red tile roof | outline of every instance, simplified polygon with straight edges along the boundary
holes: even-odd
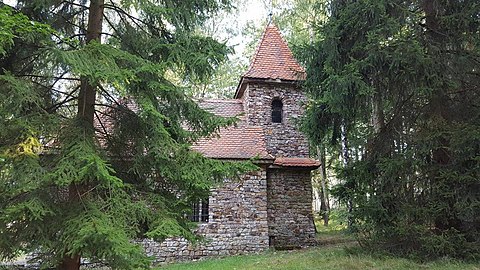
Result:
[[[292,81],[303,80],[305,77],[305,72],[295,59],[285,40],[283,39],[279,30],[272,22],[267,27],[248,70],[243,77],[246,78],[272,79],[274,80],[278,79]]]
[[[207,157],[225,159],[247,159],[257,157],[261,159],[273,159],[273,156],[267,153],[263,131],[262,127],[231,127],[220,131],[219,137],[199,139],[192,147],[193,149],[201,153]]]
[[[198,103],[200,107],[215,114],[216,115],[226,117],[233,117],[241,115],[244,113],[243,102],[239,99],[227,99],[223,100],[199,100]]]
[[[308,158],[301,158],[281,157],[277,157],[274,162],[274,166],[275,165],[286,167],[301,167],[316,168],[320,166],[320,162],[316,160]]]
[[[243,116],[244,112],[243,104],[242,100],[236,99],[228,99],[224,100],[199,100],[199,106],[219,116],[228,117],[236,116],[240,118],[240,122],[235,127],[231,127],[220,130],[218,137],[208,138],[203,138],[196,142],[192,148],[208,157],[224,159],[247,159],[257,157],[264,159],[273,159],[273,156],[269,155],[266,149],[264,134],[262,128],[256,126],[246,127]]]

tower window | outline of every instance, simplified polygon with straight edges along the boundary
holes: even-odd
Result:
[[[282,101],[278,99],[274,99],[272,102],[272,122],[275,123],[282,123],[283,105]]]

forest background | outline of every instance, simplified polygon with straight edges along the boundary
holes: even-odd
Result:
[[[127,269],[149,266],[149,262],[140,249],[128,240],[141,234],[160,240],[175,234],[196,241],[184,216],[190,202],[206,196],[210,187],[225,177],[231,177],[254,168],[250,163],[230,163],[207,159],[189,150],[191,143],[200,137],[214,134],[220,127],[232,124],[236,120],[218,118],[200,109],[191,98],[229,97],[246,66],[261,32],[271,18],[279,26],[297,58],[306,66],[307,76],[303,88],[309,96],[306,115],[301,125],[323,165],[318,174],[324,223],[328,222],[328,191],[347,209],[349,227],[365,250],[380,251],[426,259],[446,256],[462,259],[478,259],[480,252],[480,67],[480,4],[474,0],[351,1],[347,0],[315,1],[308,0],[261,2],[259,21],[240,26],[232,23],[231,14],[241,14],[253,7],[250,1],[107,1],[77,1],[34,0],[17,2],[18,9],[2,5],[0,41],[1,66],[0,193],[0,257],[13,258],[20,252],[41,251],[45,265],[56,265],[68,269],[78,269],[81,257],[104,260],[113,267]],[[123,120],[99,135],[95,122],[100,113]],[[236,43],[246,44],[241,55],[228,56]],[[136,109],[124,104],[119,97],[134,98]],[[327,187],[333,174],[340,184]],[[127,153],[128,159],[117,159]],[[234,39],[241,33],[241,42]]]

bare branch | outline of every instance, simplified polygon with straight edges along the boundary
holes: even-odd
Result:
[[[108,98],[118,106],[121,106],[120,102],[119,104],[117,98],[114,98],[103,86],[99,84],[98,87],[101,91],[99,92],[105,94]]]
[[[38,78],[47,79],[49,78],[59,80],[79,81],[81,79],[72,77],[54,76],[46,76],[31,74],[25,74],[23,75],[19,75],[19,77],[27,77]]]
[[[54,104],[50,107],[45,110],[49,112],[53,112],[55,111],[59,108],[72,101],[78,98],[79,97],[74,96],[74,93],[78,91],[80,88],[80,86],[77,86],[74,90],[69,93],[63,93],[67,96],[62,101]]]
[[[110,0],[110,3],[112,4],[105,4],[104,7],[112,10],[117,11],[117,13],[122,14],[127,17],[133,22],[141,29],[147,33],[149,33],[148,31],[144,30],[142,26],[139,23],[150,27],[160,32],[163,32],[163,30],[154,25],[143,20],[134,16],[133,16],[121,8],[116,5],[115,4],[112,0]]]
[[[71,1],[67,1],[66,0],[62,1],[59,5],[65,4],[69,4],[69,5],[81,7],[84,10],[88,10],[88,6],[87,6],[77,3]]]

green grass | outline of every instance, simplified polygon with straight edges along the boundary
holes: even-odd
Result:
[[[196,262],[180,263],[159,267],[158,270],[255,270],[264,270],[268,269],[287,270],[324,269],[333,270],[339,269],[354,270],[372,269],[407,270],[425,269],[438,270],[480,270],[480,264],[467,263],[450,260],[443,260],[426,263],[421,263],[406,259],[384,256],[376,256],[360,253],[350,253],[345,250],[346,246],[351,247],[357,245],[352,235],[346,234],[346,227],[344,222],[339,222],[340,218],[333,219],[328,227],[324,227],[319,221],[316,222],[317,226],[319,246],[318,247],[301,250],[287,251],[269,251],[256,255],[252,255],[236,256],[218,259],[209,259]]]
[[[341,247],[320,247],[303,250],[275,252],[271,251],[259,255],[237,256],[220,259],[213,259],[196,262],[186,263],[179,263],[158,268],[165,270],[204,270],[219,270],[238,269],[263,270],[267,269],[290,270],[313,269],[347,269],[351,270],[370,269],[406,269],[410,270],[419,269],[452,270],[480,270],[480,265],[445,260],[422,264],[410,260],[390,257],[375,257],[368,255],[352,255],[348,253]]]
[[[323,269],[334,270],[338,269],[353,270],[373,269],[378,270],[384,269],[387,270],[414,270],[418,269],[445,270],[480,270],[480,264],[468,263],[451,260],[442,260],[426,263],[421,263],[408,259],[384,256],[377,256],[365,254],[360,252],[347,252],[345,247],[353,247],[352,251],[356,250],[358,251],[354,237],[346,233],[346,220],[341,211],[332,211],[331,219],[328,227],[323,226],[321,220],[316,220],[319,246],[318,247],[301,250],[287,251],[269,251],[256,255],[235,256],[231,257],[216,259],[209,259],[196,262],[180,263],[158,267],[157,270],[252,270],[264,270],[268,269],[287,270]]]

